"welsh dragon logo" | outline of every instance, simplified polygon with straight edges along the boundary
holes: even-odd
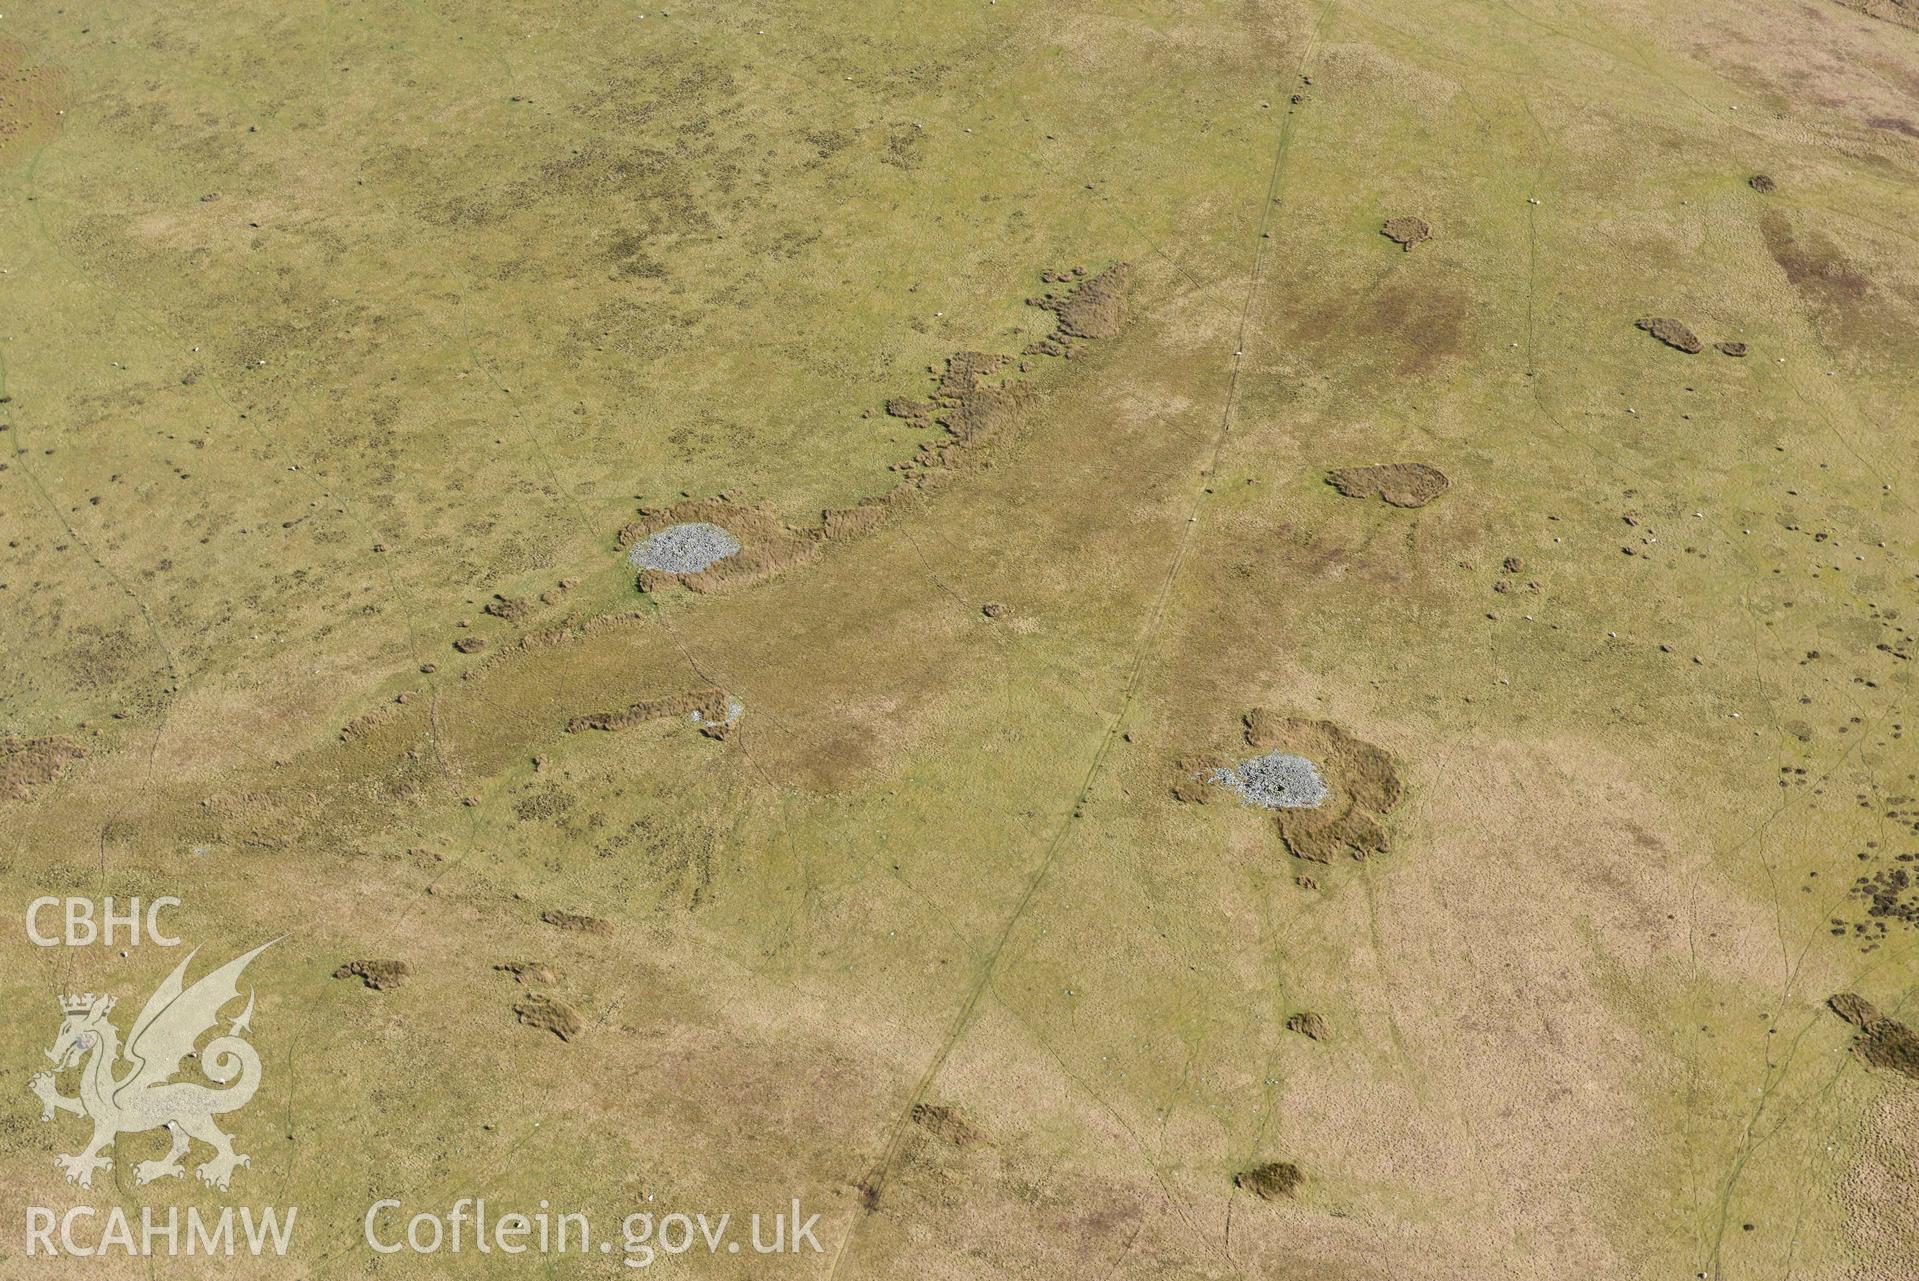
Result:
[[[254,1008],[253,994],[225,1032],[196,1052],[196,1042],[218,1024],[221,1009],[237,998],[240,973],[275,939],[223,965],[186,987],[183,979],[194,952],[181,962],[143,1005],[122,1048],[117,1030],[108,1017],[116,1001],[112,996],[88,994],[60,998],[63,1022],[47,1054],[55,1070],[34,1075],[28,1085],[42,1103],[41,1121],[49,1121],[61,1110],[93,1120],[92,1140],[76,1155],[54,1158],[70,1182],[89,1188],[95,1171],[112,1168],[112,1158],[105,1154],[119,1135],[165,1127],[172,1145],[163,1159],[138,1162],[134,1172],[138,1185],[185,1174],[182,1159],[195,1139],[214,1149],[211,1158],[195,1167],[197,1176],[209,1186],[227,1190],[235,1168],[251,1164],[213,1120],[245,1106],[255,1095],[262,1075],[258,1052],[245,1040]],[[202,1071],[219,1089],[172,1078],[195,1053]],[[79,1092],[74,1098],[59,1094],[54,1075],[80,1064]]]

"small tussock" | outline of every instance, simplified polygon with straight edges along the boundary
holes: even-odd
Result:
[[[392,959],[380,960],[354,960],[343,964],[333,971],[332,977],[336,979],[359,978],[366,988],[378,991],[395,987],[411,975],[410,966],[404,961]]]
[[[1688,326],[1675,319],[1663,317],[1645,317],[1635,322],[1636,327],[1648,333],[1663,344],[1688,354],[1698,354],[1703,348],[1703,344]]]
[[[63,775],[69,762],[86,758],[86,751],[71,739],[61,736],[26,738],[8,736],[0,739],[0,797],[16,800],[27,800],[33,788],[57,782]]]
[[[1432,232],[1429,224],[1423,219],[1416,216],[1402,216],[1389,219],[1382,225],[1381,234],[1403,247],[1408,253],[1415,246],[1431,238]]]
[[[1343,496],[1354,498],[1377,498],[1390,505],[1402,508],[1419,508],[1432,501],[1450,487],[1450,479],[1438,468],[1422,463],[1393,463],[1330,470],[1325,481]]]
[[[1745,357],[1748,353],[1748,345],[1744,342],[1728,340],[1716,342],[1714,346],[1720,353],[1729,357]]]
[[[513,1005],[514,1015],[521,1024],[540,1030],[550,1032],[563,1041],[575,1040],[584,1030],[584,1020],[575,1008],[566,1002],[543,993],[533,993]]]
[[[1276,1161],[1262,1164],[1237,1174],[1233,1178],[1234,1185],[1268,1201],[1293,1198],[1304,1181],[1303,1172],[1292,1162]]]
[[[1767,174],[1755,174],[1749,180],[1749,185],[1756,192],[1760,194],[1770,194],[1776,190],[1776,181]]]

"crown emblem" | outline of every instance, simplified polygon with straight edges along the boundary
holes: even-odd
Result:
[[[75,1014],[88,1012],[96,1000],[101,998],[90,992],[76,995],[64,995],[59,998],[60,1007],[65,1014]],[[108,997],[107,1008],[111,1007],[112,999]]]

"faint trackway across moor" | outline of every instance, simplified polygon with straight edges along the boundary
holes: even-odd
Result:
[[[999,960],[1055,864],[1126,720],[1159,634],[1171,594],[1188,553],[1208,489],[1225,450],[1237,406],[1246,337],[1250,330],[1265,258],[1265,245],[1295,132],[1296,111],[1282,117],[1257,227],[1253,256],[1235,335],[1225,398],[1208,465],[1192,501],[1172,559],[1134,651],[1119,703],[1065,815],[1046,847],[1043,856],[987,952],[947,1034],[890,1127],[884,1150],[860,1185],[871,1202],[877,1205],[914,1109],[923,1100],[993,984]],[[1305,74],[1335,7],[1328,2],[1309,37],[1294,72]],[[835,1277],[861,1221],[857,1216],[840,1242],[828,1277]]]

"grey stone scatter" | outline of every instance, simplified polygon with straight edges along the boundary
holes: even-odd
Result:
[[[1278,752],[1273,752],[1241,763],[1238,767],[1214,769],[1208,781],[1230,788],[1249,804],[1270,809],[1316,807],[1325,801],[1329,793],[1314,764],[1304,757]]]
[[[629,553],[629,559],[636,567],[678,573],[696,573],[742,550],[742,543],[724,528],[708,522],[688,522],[667,527],[640,540]]]

